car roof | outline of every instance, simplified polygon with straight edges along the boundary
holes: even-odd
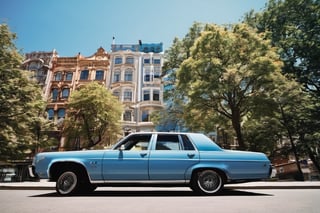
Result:
[[[200,152],[201,151],[220,151],[223,149],[220,147],[214,142],[202,133],[183,132],[136,132],[128,135],[145,135],[156,134],[160,135],[161,134],[180,135],[189,135],[192,140],[194,144]]]

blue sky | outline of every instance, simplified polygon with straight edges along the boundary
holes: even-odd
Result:
[[[183,38],[191,26],[195,21],[204,23],[227,24],[239,22],[245,13],[252,9],[259,11],[264,7],[267,0],[0,0],[0,23],[7,23],[11,31],[17,34],[18,38],[16,42],[17,47],[24,53],[35,51],[49,51],[56,49],[60,56],[73,56],[80,52],[85,56],[90,56],[101,46],[109,52],[113,36],[117,44],[137,44],[139,39],[144,43],[156,43],[163,42],[165,50],[172,45],[172,40],[176,37]]]

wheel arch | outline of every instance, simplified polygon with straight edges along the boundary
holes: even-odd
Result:
[[[206,170],[212,170],[216,172],[221,176],[223,183],[226,183],[228,181],[228,177],[226,173],[223,169],[216,167],[211,167],[208,166],[204,167],[198,167],[193,169],[191,173],[191,177],[190,181],[192,181],[192,179],[194,179],[198,172]]]
[[[53,163],[52,163],[50,167],[48,172],[50,181],[57,181],[58,178],[60,174],[61,174],[65,171],[70,170],[72,170],[76,172],[83,177],[88,179],[89,181],[89,176],[86,169],[84,165],[79,162],[69,161],[58,161]]]

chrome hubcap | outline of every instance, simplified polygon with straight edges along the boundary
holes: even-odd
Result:
[[[63,194],[67,194],[71,192],[75,187],[77,183],[77,179],[76,175],[72,172],[65,172],[65,173],[61,175],[58,181],[58,186],[59,192]]]

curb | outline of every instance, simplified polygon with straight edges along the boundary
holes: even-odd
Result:
[[[287,186],[239,186],[229,186],[227,185],[223,188],[228,189],[320,189],[320,185],[318,186]]]
[[[55,190],[55,187],[47,186],[11,186],[5,185],[7,186],[1,186],[0,184],[0,190]]]

